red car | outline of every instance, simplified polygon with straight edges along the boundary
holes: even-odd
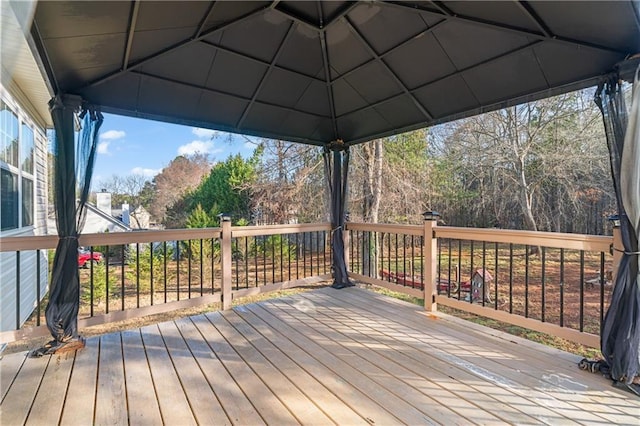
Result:
[[[89,266],[88,261],[98,262],[102,262],[103,258],[102,253],[94,251],[93,253],[89,250],[82,247],[78,248],[78,268],[85,268]]]

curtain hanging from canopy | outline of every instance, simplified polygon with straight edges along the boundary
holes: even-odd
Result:
[[[616,383],[626,385],[631,392],[639,393],[640,386],[633,381],[640,372],[640,290],[638,276],[638,241],[640,234],[640,96],[638,77],[639,69],[636,73],[633,91],[631,114],[627,114],[621,83],[617,78],[611,78],[599,86],[596,93],[595,101],[602,112],[609,151],[613,181],[618,207],[622,240],[624,252],[620,262],[610,305],[603,322],[601,332],[601,350],[607,364],[605,368]]]
[[[355,285],[348,279],[346,260],[345,262],[344,230],[346,210],[346,201],[348,189],[349,148],[341,141],[337,141],[325,146],[323,155],[325,168],[325,172],[330,198],[330,213],[332,230],[331,235],[332,259],[332,269],[334,281],[332,287],[338,289],[349,287]]]
[[[95,160],[99,129],[103,121],[102,114],[89,105],[83,104],[79,98],[66,95],[58,95],[50,101],[49,105],[53,120],[55,133],[54,146],[54,184],[56,215],[56,222],[59,238],[53,262],[49,301],[45,312],[47,326],[54,339],[32,353],[32,357],[53,353],[62,349],[76,349],[83,346],[77,327],[77,320],[79,308],[79,277],[77,263],[78,238],[84,224],[85,216],[85,205],[88,198]],[[77,112],[82,127],[76,138],[75,130]]]

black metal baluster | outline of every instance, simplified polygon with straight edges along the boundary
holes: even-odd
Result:
[[[486,242],[482,240],[482,296],[482,305],[485,306],[487,290],[487,286],[488,284],[485,279],[486,275]]]
[[[140,277],[139,250],[139,243],[136,243],[136,303],[137,301],[136,306],[138,309],[140,306]]]
[[[458,266],[456,274],[457,288],[457,299],[459,300],[461,299],[462,285],[461,277],[462,265],[462,240],[458,240]]]
[[[90,316],[93,317],[94,315],[94,267],[93,262],[91,262],[90,267],[90,281],[89,285],[90,295]],[[91,246],[90,249],[90,255],[92,259],[93,257],[93,246]],[[105,261],[106,263],[106,258]]]
[[[16,250],[16,328],[14,329],[19,330],[20,328],[20,324],[21,320],[20,315],[21,295],[20,294],[21,276],[20,271],[21,273],[21,264],[20,260],[21,256],[21,252]]]
[[[513,244],[509,242],[509,312],[513,314]]]
[[[471,303],[472,304],[474,300],[473,295],[473,287],[474,265],[474,240],[470,240],[470,269],[469,294],[469,303]]]
[[[254,276],[255,280],[254,283],[254,287],[258,287],[259,286],[258,282],[259,278],[258,257],[259,255],[256,251],[256,255],[254,257],[254,266],[255,270],[254,271]],[[256,236],[254,236],[254,244],[257,248],[258,246],[258,241]],[[266,248],[266,246],[265,248],[263,244],[263,250],[262,248],[263,254]],[[265,243],[267,241],[263,240],[264,244]]]
[[[199,241],[200,249],[200,266],[199,264],[200,272],[200,295],[202,298],[203,294],[203,278],[204,280],[203,265],[204,258],[203,245],[204,243],[202,237]]]
[[[437,277],[435,285],[436,285],[436,293],[440,295],[440,288],[439,284],[443,278],[442,277],[442,246],[443,242],[441,238],[437,242]]]
[[[580,316],[579,321],[579,328],[580,332],[584,332],[584,275],[585,277],[584,268],[584,250],[580,250],[580,305],[579,312]]]
[[[529,258],[530,260],[529,253],[529,245],[525,245],[525,318],[529,317],[528,313],[529,303]]]
[[[154,267],[153,263],[154,257],[154,251],[153,242],[149,243],[150,247],[149,246],[150,254],[150,305],[153,306],[154,302]]]
[[[40,249],[37,249],[36,252],[36,308],[37,312],[36,325],[39,326],[41,321],[40,319],[41,311],[41,291],[40,287],[41,283],[40,284],[41,278],[41,268]]]
[[[545,323],[546,303],[546,282],[545,284],[546,278],[546,248],[542,246],[541,257],[541,321]]]
[[[181,258],[180,249],[180,241],[176,241],[176,265],[177,269],[176,280],[176,287],[177,299],[179,302],[180,298],[180,256]]]
[[[123,243],[121,246],[121,311],[125,311],[125,246]]]
[[[296,280],[299,279],[299,256],[300,252],[299,235],[301,234],[297,233],[296,234],[296,259]]]
[[[452,263],[452,241],[449,237],[449,239],[447,239],[448,253],[448,273],[447,280],[442,282],[444,282],[448,283],[447,288],[447,297],[451,297],[451,285]]]
[[[561,248],[560,251],[560,326],[563,327],[564,325],[564,249]]]
[[[105,277],[106,283],[105,287],[106,287],[105,295],[106,307],[106,311],[105,313],[109,314],[109,292],[110,294],[109,287],[109,258],[110,246],[106,246],[105,267]]]
[[[263,248],[263,268],[262,266],[263,274],[263,285],[266,284],[267,280],[267,252],[269,239],[271,239],[271,244],[269,245],[273,245],[273,242],[275,237],[276,236],[272,235],[268,237],[265,237],[265,241],[264,239],[265,244]]]
[[[164,303],[167,303],[167,241],[163,241],[163,269],[164,273],[163,277],[164,285]]]
[[[498,308],[498,299],[499,295],[498,288],[499,261],[499,243],[495,241],[494,252],[495,257],[494,262],[495,267],[494,274],[494,309],[497,310]]]
[[[192,275],[192,258],[193,254],[192,250],[193,248],[191,239],[190,239],[188,240],[187,241],[187,245],[188,249],[187,252],[187,265],[188,269],[187,274],[187,285],[188,289],[187,291],[188,295],[188,299],[191,299],[191,295]]]
[[[403,254],[403,266],[404,286],[408,285],[407,284],[407,278],[406,280],[407,273],[407,269],[406,260],[407,262],[406,247],[407,242],[406,239],[406,234],[403,234],[402,242]]]
[[[605,274],[605,253],[601,251],[600,256],[600,315],[599,330],[602,326],[604,317],[604,289],[606,281]]]
[[[215,242],[216,238],[211,238],[211,290],[211,294],[215,294]],[[236,281],[239,274],[237,263],[237,256],[235,256],[236,258]],[[237,248],[237,239],[236,241],[236,250]]]

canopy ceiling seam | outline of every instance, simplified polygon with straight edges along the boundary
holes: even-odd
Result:
[[[270,66],[270,62],[257,58],[248,54],[242,53],[235,50],[207,40],[199,40],[200,43],[213,48],[250,61],[267,67]],[[278,64],[273,64],[274,69],[278,69],[295,74],[304,78],[315,80],[316,82],[324,84],[325,80],[319,78],[313,75],[311,75],[295,70],[289,68]]]
[[[164,81],[170,83],[205,91],[230,97],[248,102],[252,99],[246,97],[199,85],[181,81],[166,77],[155,75],[148,72],[135,70],[129,72],[132,74],[147,77]],[[307,111],[299,111],[289,107],[264,101],[257,101],[254,103],[280,108],[292,112],[297,112],[317,117],[323,119],[329,119],[330,117]]]
[[[470,66],[428,82],[409,90],[413,93],[428,86],[462,74],[480,66],[502,59],[506,57],[534,47],[539,44],[544,43],[540,40],[537,40],[526,45],[516,48]],[[336,118],[341,118],[349,114],[356,112],[360,112],[367,109],[378,106],[381,104],[385,103],[403,95],[404,94],[400,93],[381,100],[377,102],[346,113],[339,116]],[[474,95],[475,98],[477,96],[471,91]]]
[[[216,1],[211,1],[207,11],[204,16],[200,22],[196,31],[193,37],[197,39],[198,38],[200,37],[206,25],[206,24],[212,15],[213,11],[214,10],[217,3]]]
[[[375,50],[364,37],[355,27],[349,18],[345,16],[344,19],[349,29],[364,46],[369,53],[385,70],[399,86],[401,90],[405,95],[409,96],[418,109],[428,120],[432,120],[433,116],[418,100],[398,76],[375,51]]]
[[[449,54],[436,34],[433,34],[433,37],[440,47],[442,51],[449,61],[454,69],[454,75],[459,75],[465,86],[473,97],[474,100],[479,106],[481,103],[476,94],[465,77],[464,73],[460,73],[461,70],[459,69]],[[418,90],[418,87],[411,90]]]
[[[627,55],[629,52],[610,47],[588,42],[555,35],[550,37],[525,29],[482,19],[456,14],[447,9],[444,11],[435,11],[415,4],[411,6],[400,3],[390,2],[385,4],[394,7],[406,9],[443,16],[445,20],[455,22],[464,22],[488,28],[512,33],[556,43],[574,46],[578,46],[596,50],[605,51],[619,55]]]
[[[111,80],[131,70],[135,70],[148,63],[178,49],[199,41],[215,33],[236,25],[258,15],[264,11],[267,7],[266,6],[256,10],[242,15],[236,19],[227,22],[204,32],[196,38],[192,37],[183,40],[143,58],[129,66],[127,70],[120,70],[110,73],[91,81],[86,85],[78,89],[82,91],[96,86]]]
[[[435,24],[410,36],[403,41],[390,48],[384,52],[377,55],[382,59],[383,59],[390,54],[414,40],[432,32],[442,24],[447,21],[443,19]],[[343,73],[330,82],[332,84],[347,77],[356,71],[376,61],[377,59],[373,58],[361,64],[360,64],[349,70]]]
[[[550,38],[556,37],[544,22],[537,14],[530,5],[528,1],[522,0],[520,1],[515,1],[515,3],[524,14],[528,17],[530,21],[536,25],[538,29],[545,37]]]
[[[326,40],[326,32],[324,31],[319,34],[319,36],[323,60],[326,81],[325,82],[326,88],[328,95],[331,118],[334,134],[334,140],[340,139],[337,124],[336,110],[335,101],[333,93],[333,87],[330,83],[330,68],[328,50],[328,46]]]
[[[241,130],[242,125],[268,78],[271,75],[274,65],[278,60],[289,38],[298,24],[294,22],[291,22],[287,30],[270,62],[254,92],[248,104],[244,110],[235,127]]]
[[[137,21],[140,5],[140,0],[134,0],[132,6],[129,19],[127,35],[125,50],[123,57],[122,67],[121,70],[127,70],[134,37]]]
[[[329,20],[326,24],[323,21],[323,14],[319,6],[323,1],[317,1],[318,9],[318,16],[321,21],[317,25],[303,18],[288,10],[278,7],[278,4],[274,5],[272,9],[278,12],[287,18],[292,20],[312,30],[320,33],[324,32],[346,15],[353,9],[361,4],[357,2],[350,2],[340,10],[337,11]],[[281,3],[279,1],[275,3]]]

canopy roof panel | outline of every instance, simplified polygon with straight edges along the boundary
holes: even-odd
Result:
[[[353,144],[474,114],[593,85],[619,63],[640,50],[640,15],[635,1],[464,2],[434,1],[419,2],[223,1],[159,1],[105,2],[47,1],[38,4],[31,33],[54,91],[79,95],[109,112],[318,145],[338,139]]]

